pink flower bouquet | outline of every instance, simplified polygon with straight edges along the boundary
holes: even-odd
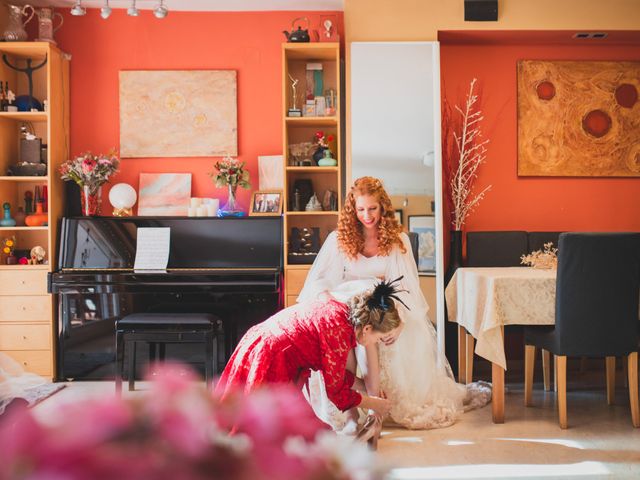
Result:
[[[92,189],[96,189],[106,183],[112,175],[118,171],[119,163],[120,162],[114,151],[107,155],[101,154],[96,156],[88,152],[84,154],[61,164],[60,168],[61,178],[66,181],[73,181],[81,187],[87,186]]]

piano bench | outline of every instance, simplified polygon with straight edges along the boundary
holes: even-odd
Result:
[[[205,379],[208,389],[212,386],[213,372],[217,371],[217,335],[220,330],[222,323],[220,319],[214,315],[201,313],[137,313],[128,315],[116,321],[116,393],[120,395],[122,388],[122,379],[124,371],[124,357],[125,349],[129,349],[128,362],[128,382],[130,391],[135,389],[136,361],[136,342],[147,342],[150,347],[150,360],[155,360],[155,347],[158,343],[160,347],[160,360],[164,360],[164,348],[167,343],[205,343]]]

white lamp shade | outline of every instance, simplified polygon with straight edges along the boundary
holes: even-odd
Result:
[[[124,183],[119,183],[112,187],[109,193],[109,200],[112,206],[117,209],[127,209],[132,207],[136,203],[137,197],[136,191],[131,185]]]

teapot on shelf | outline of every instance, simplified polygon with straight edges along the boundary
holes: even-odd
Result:
[[[310,42],[309,27],[309,19],[306,17],[298,17],[292,21],[292,32],[282,31],[286,37],[288,42],[299,43]],[[298,25],[296,30],[296,22],[303,20],[306,21],[306,27],[304,31],[300,25]]]
[[[25,41],[29,38],[24,27],[33,17],[35,13],[35,9],[30,5],[19,6],[10,4],[5,4],[9,10],[9,14],[6,27],[1,37],[6,41]],[[24,22],[21,17],[29,15]],[[28,9],[31,9],[31,14],[28,15]]]

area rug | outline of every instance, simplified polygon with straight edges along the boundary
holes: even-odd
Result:
[[[66,387],[66,384],[56,383],[49,383],[40,386],[34,387],[30,389],[25,392],[25,399],[28,403],[31,408]]]

